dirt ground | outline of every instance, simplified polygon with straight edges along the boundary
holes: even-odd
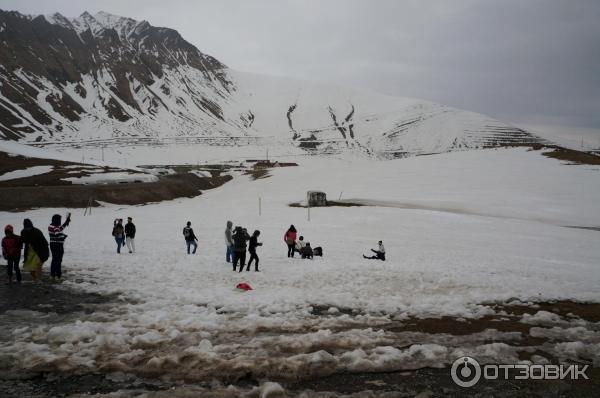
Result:
[[[272,380],[280,383],[285,389],[285,394],[275,396],[286,397],[306,396],[401,397],[597,397],[600,390],[600,369],[593,369],[589,374],[591,380],[584,381],[538,380],[482,380],[474,387],[468,389],[459,387],[453,383],[448,368],[423,368],[410,371],[386,372],[342,372],[323,377],[309,376],[303,379],[291,381],[284,377],[280,380]],[[198,381],[187,383],[140,377],[135,380],[122,380],[109,373],[66,374],[42,371],[22,373],[17,377],[0,374],[0,396],[4,398],[29,397],[44,398],[109,394],[116,391],[129,391],[132,396],[170,396],[171,391],[179,391],[178,396],[236,396],[218,393],[215,386],[228,385],[215,380]],[[468,335],[492,328],[501,331],[520,332],[524,337],[515,344],[539,345],[543,342],[528,335],[530,326],[517,321],[522,314],[545,310],[569,318],[578,318],[594,322],[600,321],[600,304],[579,303],[571,301],[537,302],[532,305],[486,304],[502,315],[497,314],[474,320],[467,320],[448,317],[424,319],[414,318],[381,326],[386,330],[417,331],[433,335],[449,334],[454,335]],[[49,324],[58,324],[75,319],[83,319],[97,311],[123,304],[122,296],[103,296],[96,294],[85,294],[59,284],[31,282],[29,276],[25,275],[23,284],[0,285],[0,316],[8,311],[27,310],[50,315],[42,321]],[[23,324],[3,324],[0,328],[0,343],[9,343],[11,330],[26,325],[31,327],[32,320],[23,318]],[[263,381],[248,375],[231,383],[240,390],[249,392]],[[327,306],[313,306],[314,316],[325,316]],[[341,309],[342,313],[357,316],[361,314],[351,309]],[[75,283],[94,283],[88,280],[76,280]],[[227,380],[227,375],[223,375],[223,380]]]
[[[551,151],[543,153],[545,156],[556,159],[570,162],[576,164],[600,165],[600,156],[591,153],[574,150],[558,147],[556,147]]]
[[[92,206],[98,206],[98,201],[124,205],[136,205],[175,199],[182,197],[193,197],[201,194],[201,190],[213,189],[232,179],[231,175],[221,174],[225,169],[214,168],[205,177],[191,173],[189,168],[174,168],[175,174],[160,175],[157,182],[145,182],[137,181],[124,183],[94,184],[86,185],[70,183],[63,178],[89,176],[92,169],[96,173],[127,172],[134,175],[142,172],[105,167],[100,167],[61,161],[13,156],[0,152],[0,175],[11,171],[20,170],[35,166],[53,166],[53,170],[48,173],[5,181],[0,181],[0,211],[21,211],[33,208],[54,207],[85,208],[91,200]]]

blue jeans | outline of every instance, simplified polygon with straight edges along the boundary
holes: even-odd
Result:
[[[194,246],[193,253],[194,255],[196,252],[197,246],[198,246],[196,242],[193,240],[186,240],[187,250],[187,254],[190,254],[190,247],[193,246]]]
[[[226,251],[226,262],[230,263],[235,261],[235,253],[233,249],[233,246],[227,246]]]
[[[125,239],[123,238],[115,238],[115,240],[117,244],[117,253],[120,253],[120,250],[123,245],[124,247],[124,243]]]

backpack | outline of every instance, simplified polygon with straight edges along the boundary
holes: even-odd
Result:
[[[183,234],[186,239],[190,237],[190,229],[189,227],[185,227],[183,230]]]
[[[313,255],[316,256],[323,256],[323,252],[322,247],[315,247],[313,250]]]

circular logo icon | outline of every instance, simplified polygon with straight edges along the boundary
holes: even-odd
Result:
[[[481,368],[478,362],[473,358],[467,356],[456,359],[451,368],[451,373],[452,379],[458,386],[467,388],[475,385],[481,379]]]

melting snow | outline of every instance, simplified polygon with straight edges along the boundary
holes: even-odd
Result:
[[[28,177],[36,175],[45,174],[50,172],[53,170],[53,166],[34,166],[26,169],[13,171],[0,175],[0,181],[4,181]]]

